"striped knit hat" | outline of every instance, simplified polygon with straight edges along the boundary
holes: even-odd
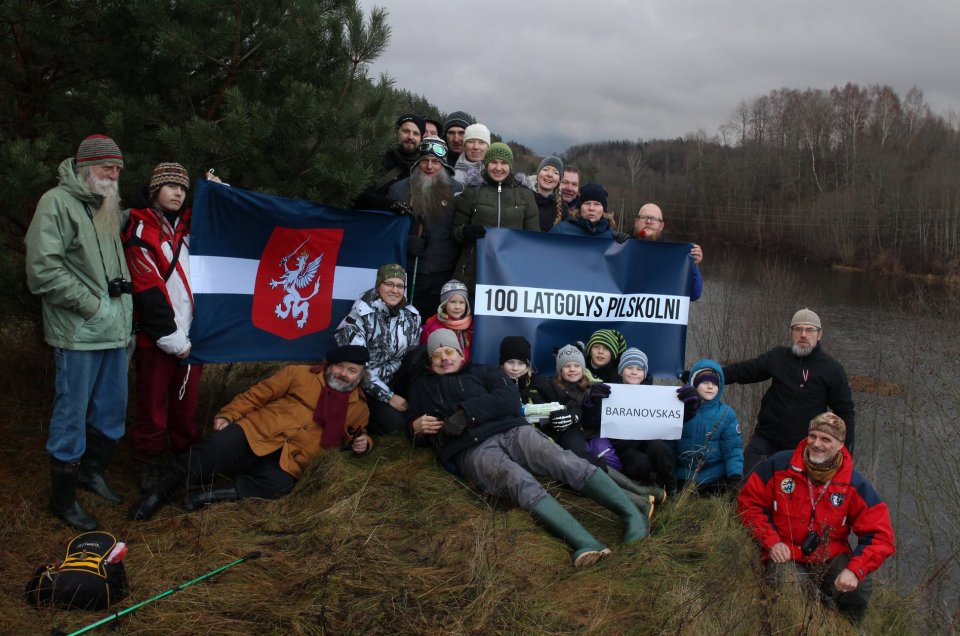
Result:
[[[173,162],[165,162],[157,165],[154,169],[149,185],[149,197],[151,200],[155,199],[160,189],[164,185],[181,185],[185,190],[189,190],[190,182],[188,172],[181,164]]]
[[[625,368],[629,366],[639,366],[646,374],[648,371],[648,359],[645,353],[634,346],[625,350],[621,356],[618,368],[618,373],[622,375]]]
[[[589,352],[595,344],[599,344],[605,347],[612,352],[614,359],[618,358],[623,354],[627,347],[625,338],[620,332],[613,329],[600,329],[593,333],[587,343],[586,350]]]
[[[75,162],[78,168],[86,166],[109,164],[124,166],[123,157],[118,145],[110,138],[101,134],[95,134],[87,137],[81,142],[76,153]]]

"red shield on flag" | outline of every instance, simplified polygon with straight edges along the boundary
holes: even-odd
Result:
[[[261,255],[256,278],[252,310],[252,324],[258,328],[288,340],[292,340],[326,329],[331,321],[332,295],[337,258],[343,235],[343,229],[296,229],[276,227]]]

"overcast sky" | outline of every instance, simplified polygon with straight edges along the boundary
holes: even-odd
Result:
[[[418,0],[391,2],[360,0],[362,7],[385,6],[390,11],[391,39],[385,54],[371,67],[372,75],[385,71],[399,87],[423,95],[445,112],[465,109],[506,139],[515,139],[544,154],[562,151],[575,143],[613,139],[671,138],[702,130],[712,137],[741,101],[781,88],[830,88],[852,82],[865,86],[889,83],[902,98],[912,86],[920,88],[934,113],[960,112],[960,32],[960,3],[953,0],[807,0],[790,2],[778,0],[554,0],[481,0],[477,2]]]

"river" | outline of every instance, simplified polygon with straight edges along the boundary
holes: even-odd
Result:
[[[819,314],[823,323],[822,347],[843,364],[853,384],[856,413],[855,462],[891,508],[898,553],[879,570],[876,576],[895,583],[899,590],[929,600],[931,617],[938,624],[945,624],[960,605],[960,496],[960,444],[957,440],[960,400],[960,322],[956,318],[960,306],[947,289],[888,276],[836,271],[806,262],[756,254],[736,247],[705,247],[703,297],[691,307],[687,344],[687,367],[702,356],[727,362],[754,357],[776,345],[790,343],[789,320],[795,310],[807,306]],[[753,425],[760,397],[768,382],[761,385],[728,387],[724,399],[736,409],[747,439]],[[932,305],[949,308],[941,313],[928,311]],[[863,379],[875,383],[865,387]]]

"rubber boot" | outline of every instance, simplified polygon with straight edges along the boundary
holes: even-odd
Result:
[[[110,502],[116,504],[122,503],[122,498],[113,492],[107,484],[104,478],[104,472],[117,445],[116,441],[110,439],[93,429],[88,428],[86,436],[86,450],[81,460],[81,465],[79,483],[83,488],[96,494]]]
[[[599,542],[565,509],[552,496],[547,495],[534,506],[531,513],[539,520],[555,535],[565,540],[574,550],[571,559],[575,568],[585,567],[593,564],[610,555],[611,551]]]
[[[626,544],[634,543],[648,536],[649,523],[647,517],[626,496],[619,486],[602,470],[596,470],[593,475],[586,481],[582,490],[582,494],[592,499],[617,514],[626,525],[622,541]]]
[[[141,495],[145,495],[154,489],[164,475],[164,470],[163,459],[161,455],[150,455],[142,458],[142,466],[140,480]]]
[[[622,488],[641,496],[653,496],[656,505],[663,505],[667,498],[667,492],[664,488],[643,486],[639,484],[622,473],[614,469],[610,468],[606,471],[610,478]]]
[[[144,521],[150,519],[163,504],[176,495],[182,480],[173,472],[167,472],[156,485],[131,507],[127,515],[133,521]]]
[[[218,486],[208,489],[194,491],[189,494],[186,504],[186,510],[191,511],[197,510],[211,503],[234,501],[240,498],[236,488],[232,485],[227,486]]]
[[[80,464],[62,462],[51,456],[51,488],[50,507],[51,511],[68,524],[82,531],[90,531],[96,529],[97,523],[80,505],[76,499],[76,488],[78,484],[80,471]]]
[[[646,496],[638,495],[628,490],[622,489],[627,498],[636,505],[639,510],[646,516],[648,520],[651,520],[654,512],[655,502],[653,495]]]

